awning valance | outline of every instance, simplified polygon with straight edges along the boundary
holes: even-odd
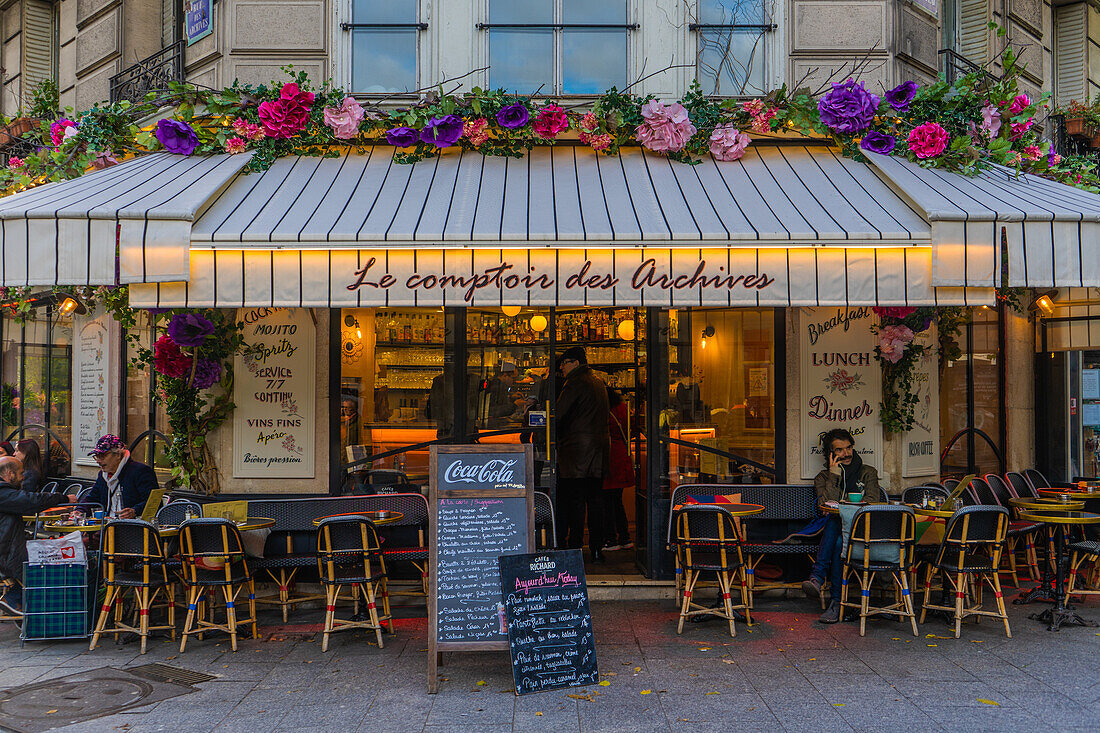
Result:
[[[1100,257],[1082,244],[1100,218],[1099,197],[1032,177],[1010,178],[997,171],[972,179],[922,168],[897,158],[873,157],[871,164],[852,161],[825,145],[757,143],[738,162],[703,161],[692,167],[631,147],[615,157],[599,156],[585,146],[539,147],[520,160],[455,151],[411,165],[397,164],[392,147],[381,146],[328,158],[291,156],[279,159],[264,173],[244,173],[247,155],[194,157],[151,154],[78,179],[44,186],[0,201],[2,279],[5,285],[102,284],[115,282],[113,248],[117,231],[120,281],[129,284],[135,304],[185,305],[295,304],[310,305],[545,303],[552,288],[558,304],[736,304],[787,305],[986,303],[999,276],[999,227],[1007,227],[1013,284],[1046,285],[1072,275],[1072,284],[1100,284]],[[423,275],[491,278],[472,292],[464,279],[426,286]],[[386,289],[355,281],[373,257],[369,274],[394,278]],[[497,289],[491,270],[506,260],[511,269]],[[523,285],[538,274],[554,281],[553,288]]]

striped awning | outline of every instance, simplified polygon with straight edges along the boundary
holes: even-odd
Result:
[[[614,157],[598,156],[585,146],[539,147],[521,159],[490,157],[456,150],[413,165],[397,164],[391,147],[379,146],[330,158],[283,157],[262,173],[243,173],[247,155],[190,157],[154,153],[72,181],[51,184],[0,201],[1,276],[5,285],[108,284],[115,281],[114,246],[117,231],[120,282],[130,284],[135,305],[421,305],[506,304],[791,305],[980,303],[999,278],[999,226],[1007,227],[1012,283],[1044,285],[1072,273],[1073,284],[1100,284],[1098,258],[1080,245],[1100,216],[1099,198],[1030,176],[1014,180],[994,172],[972,179],[920,168],[900,159],[875,157],[871,164],[856,162],[823,145],[760,145],[750,147],[742,161],[683,165],[633,147]],[[1048,211],[1035,203],[1051,199]]]

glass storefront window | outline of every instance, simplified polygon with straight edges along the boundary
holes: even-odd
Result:
[[[718,483],[727,484],[771,482],[774,475],[776,435],[775,404],[775,351],[774,312],[770,309],[716,309],[692,308],[670,310],[667,315],[668,389],[663,391],[659,424],[663,440],[662,455],[663,482],[670,490],[683,483]]]
[[[993,445],[1001,450],[1001,412],[1002,400],[1000,330],[999,310],[989,308],[974,308],[971,323],[964,325],[958,340],[962,353],[961,358],[947,363],[941,373],[940,414],[941,445],[945,446],[969,425],[981,431],[988,439],[979,434],[961,435],[948,450],[941,463],[941,472],[947,476],[960,476],[973,472],[980,474],[1003,471]]]
[[[172,433],[163,405],[155,400],[155,374],[152,369],[143,365],[135,365],[134,360],[141,349],[151,349],[156,337],[161,334],[154,334],[147,311],[139,310],[136,314],[136,325],[126,336],[125,424],[123,438],[136,459],[156,467],[163,481],[171,468],[166,451]]]
[[[3,358],[0,364],[0,418],[4,438],[15,442],[21,439],[32,439],[39,442],[46,464],[46,474],[52,476],[68,476],[71,470],[72,315],[59,316],[52,308],[42,307],[34,313],[35,317],[22,324],[6,314],[3,319]]]
[[[349,463],[375,457],[349,470],[356,487],[377,481],[368,472],[373,469],[400,470],[409,481],[426,482],[428,471],[428,451],[427,447],[404,449],[448,436],[453,429],[453,379],[446,378],[454,371],[452,365],[445,365],[445,346],[447,339],[447,315],[440,309],[408,308],[343,309],[340,313],[340,446],[342,462]]]

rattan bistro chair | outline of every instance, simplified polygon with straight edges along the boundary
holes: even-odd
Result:
[[[730,636],[736,636],[735,611],[743,611],[747,623],[751,626],[752,591],[747,582],[746,567],[742,553],[740,537],[734,516],[720,505],[687,505],[673,512],[676,535],[674,543],[678,563],[684,574],[682,600],[677,633],[682,633],[685,620],[691,617],[705,615],[716,615],[729,621]],[[709,607],[693,602],[693,594],[703,573],[716,574],[721,603],[718,607]],[[730,597],[735,579],[739,587],[739,603],[734,605]]]
[[[379,649],[383,648],[382,623],[387,622],[389,633],[395,633],[389,603],[385,562],[375,524],[363,516],[346,516],[323,519],[317,530],[317,560],[320,579],[326,590],[326,609],[323,634],[322,651],[327,651],[330,636],[332,632],[352,628],[374,629]],[[350,586],[356,614],[360,598],[366,606],[368,618],[360,620],[336,618],[335,613],[341,591],[344,586]],[[381,595],[382,613],[378,613],[377,600]]]
[[[914,636],[919,635],[908,580],[913,565],[915,538],[915,514],[910,507],[890,505],[873,505],[858,510],[853,518],[849,539],[844,558],[843,578],[841,590],[841,608],[858,608],[860,617],[860,635],[864,636],[867,618],[872,615],[906,616],[910,618]],[[876,576],[881,573],[891,577],[895,591],[894,603],[879,607],[870,607],[870,591]],[[860,592],[859,603],[848,603],[847,596],[850,578],[854,578]]]
[[[233,522],[223,518],[196,518],[184,521],[180,528],[180,554],[182,561],[181,575],[188,591],[188,609],[179,651],[184,652],[188,635],[198,635],[200,639],[205,632],[217,630],[230,634],[232,651],[237,651],[237,628],[243,624],[250,625],[253,637],[257,637],[256,611],[254,581],[246,559],[240,532]],[[226,622],[222,624],[215,623],[213,598],[220,587],[224,598]],[[242,591],[246,591],[250,614],[247,618],[238,618],[236,603]],[[211,601],[210,615],[197,613],[200,601],[206,591],[210,591]]]
[[[1072,552],[1066,593],[1068,597],[1072,595],[1100,595],[1100,588],[1097,587],[1100,580],[1100,542],[1084,540],[1071,543],[1066,547]]]
[[[1008,530],[1009,514],[1005,508],[979,505],[963,507],[948,520],[943,540],[935,559],[928,567],[924,580],[925,600],[920,621],[923,625],[928,610],[943,610],[954,614],[955,637],[960,638],[962,620],[967,617],[991,616],[1003,620],[1007,637],[1012,638],[999,579],[998,570]],[[955,604],[951,606],[928,603],[933,580],[937,574],[943,574],[955,594]],[[995,594],[996,611],[982,610],[982,585],[988,585]]]
[[[139,519],[111,520],[105,527],[101,541],[101,552],[105,595],[89,648],[94,651],[102,634],[126,632],[137,633],[141,639],[141,654],[145,654],[149,632],[157,630],[171,630],[171,638],[175,640],[175,582],[169,578],[158,530],[149,523]],[[149,626],[149,616],[158,596],[163,593],[167,613],[167,625]],[[136,625],[123,623],[123,601],[128,590],[134,594]],[[113,627],[106,628],[113,609]]]

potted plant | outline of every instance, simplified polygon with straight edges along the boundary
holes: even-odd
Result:
[[[1063,116],[1067,134],[1076,137],[1095,139],[1100,132],[1100,94],[1092,105],[1073,100],[1065,108],[1057,110]],[[1096,147],[1096,142],[1091,142],[1092,147]]]
[[[51,120],[59,115],[59,90],[57,85],[52,79],[45,79],[32,89],[32,101],[28,116],[21,115],[7,123],[0,131],[0,146],[5,146],[17,142],[27,133],[38,128],[43,120]]]

